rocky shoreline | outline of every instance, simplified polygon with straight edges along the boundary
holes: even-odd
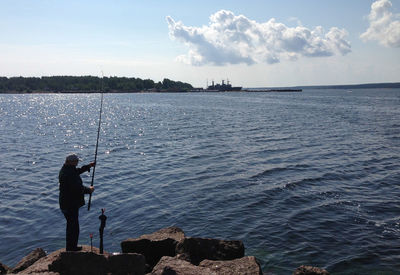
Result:
[[[10,268],[0,263],[0,274],[46,274],[50,275],[65,274],[94,274],[99,275],[104,274],[165,275],[196,275],[200,274],[211,275],[263,275],[260,265],[254,256],[245,256],[245,249],[242,241],[187,237],[179,227],[167,227],[151,234],[143,235],[138,238],[131,238],[121,242],[122,253],[105,253],[101,254],[98,248],[83,245],[82,251],[76,252],[67,252],[63,248],[48,255],[40,248],[36,249],[22,259],[14,268]],[[293,271],[295,275],[306,275],[329,274],[326,270],[308,266],[302,266]]]

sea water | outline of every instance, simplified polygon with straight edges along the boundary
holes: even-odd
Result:
[[[333,274],[395,274],[400,272],[400,89],[309,90],[298,93],[239,93],[133,94],[105,94],[93,195],[90,212],[84,206],[80,212],[80,244],[90,244],[89,233],[94,233],[94,245],[98,246],[101,208],[106,208],[105,251],[120,252],[120,242],[170,226],[179,226],[188,236],[243,240],[247,255],[256,255],[265,273],[290,274],[301,264],[323,267]],[[68,153],[78,153],[84,165],[94,160],[101,94],[1,94],[0,99],[0,261],[11,267],[37,246],[51,252],[65,246],[65,220],[58,207],[58,173]],[[81,175],[85,184],[90,185],[91,173]]]

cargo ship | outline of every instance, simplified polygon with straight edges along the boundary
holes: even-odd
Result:
[[[223,79],[221,84],[215,84],[213,80],[211,85],[207,87],[207,91],[213,91],[217,92],[228,91],[241,91],[242,89],[242,87],[233,87],[229,82],[229,80],[228,79],[226,85]]]

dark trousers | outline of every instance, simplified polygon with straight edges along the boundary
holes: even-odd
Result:
[[[79,235],[79,209],[70,209],[66,210],[62,210],[67,222],[66,229],[66,250],[69,251],[73,250],[77,247]]]

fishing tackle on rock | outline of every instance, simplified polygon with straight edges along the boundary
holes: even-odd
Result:
[[[93,238],[93,234],[91,232],[90,237],[91,251],[92,253],[93,251],[93,241],[92,243]]]
[[[104,229],[106,225],[106,221],[107,217],[104,215],[105,209],[101,209],[102,213],[99,217],[99,218],[101,222],[99,229],[100,237],[100,254],[103,254],[103,237]]]
[[[98,147],[100,130],[101,126],[102,109],[103,105],[103,85],[102,83],[101,101],[100,109],[99,120],[98,128],[96,145],[95,152],[95,161],[94,159],[95,164],[96,164],[97,158]],[[94,178],[96,165],[93,168],[91,183],[91,186],[95,185],[94,184]],[[89,198],[88,207],[88,211],[90,210],[92,194],[90,194]]]

